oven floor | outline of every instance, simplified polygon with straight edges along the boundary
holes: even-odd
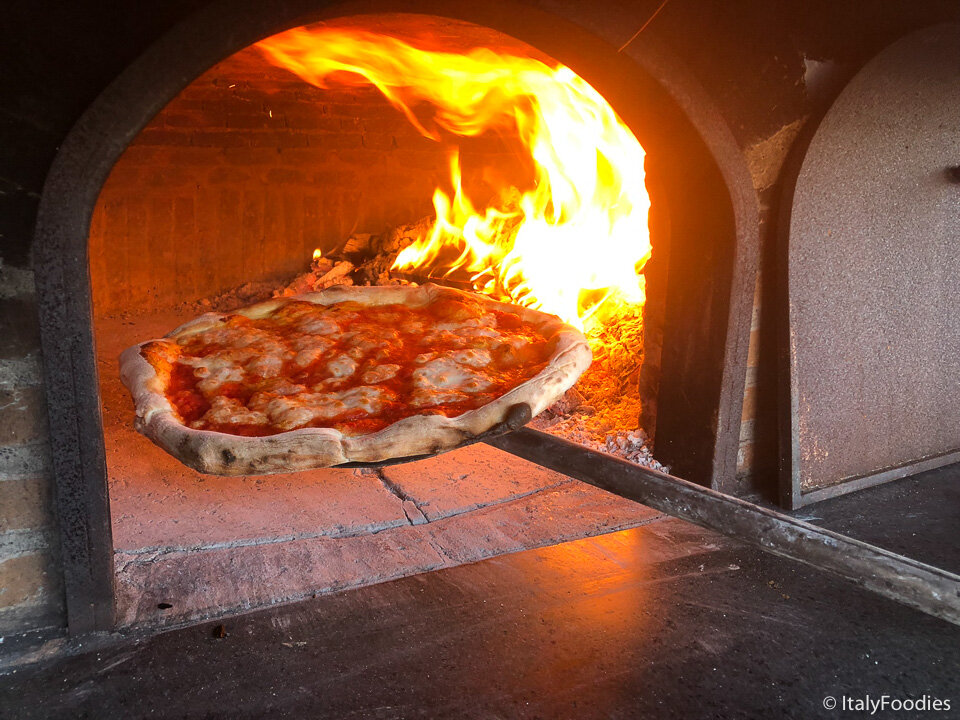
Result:
[[[793,513],[798,518],[888,550],[960,574],[960,555],[957,540],[960,529],[960,465],[953,465],[929,471],[823,502]]]
[[[677,520],[667,519],[643,527],[524,552],[244,615],[225,622],[226,637],[218,638],[213,622],[137,641],[132,640],[10,674],[0,680],[0,714],[5,718],[303,718],[708,718],[827,717],[847,715],[822,709],[825,696],[918,698],[924,695],[960,703],[960,629],[800,565],[781,559]]]
[[[374,471],[332,469],[281,475],[237,478],[205,476],[187,468],[134,431],[132,401],[119,379],[116,359],[123,349],[140,341],[161,336],[190,318],[171,312],[133,317],[97,319],[98,354],[117,584],[117,610],[120,625],[174,625],[366,585],[504,554],[637,526],[663,517],[657,512],[484,445],[474,445],[433,458]]]

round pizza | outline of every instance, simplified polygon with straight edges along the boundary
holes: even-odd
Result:
[[[134,397],[137,429],[170,454],[200,472],[224,475],[265,474],[303,470],[352,463],[375,463],[444,452],[496,431],[515,429],[557,400],[591,363],[592,355],[583,334],[554,316],[436,285],[417,287],[333,287],[321,292],[274,299],[226,314],[207,313],[177,328],[165,337],[128,348],[120,357],[121,378]]]

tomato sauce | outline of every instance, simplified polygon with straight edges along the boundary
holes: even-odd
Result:
[[[186,426],[246,436],[266,436],[304,427],[330,427],[349,435],[373,433],[413,414],[439,414],[452,418],[487,404],[543,370],[555,348],[555,341],[540,336],[535,327],[513,312],[485,311],[478,302],[443,299],[423,308],[398,305],[367,306],[352,302],[326,306],[299,301],[290,302],[266,318],[253,320],[239,315],[228,316],[221,327],[189,337],[180,348],[180,357],[172,362],[167,396]],[[277,426],[265,413],[252,413],[264,422],[244,422],[256,408],[249,405],[256,395],[261,409],[266,400],[282,397],[296,398],[301,393],[339,393],[362,385],[382,389],[386,398],[374,415],[361,408],[347,408],[335,417],[315,418],[293,428]],[[440,396],[436,403],[411,407],[411,398],[416,389],[413,373],[425,363],[420,356],[430,352],[439,357],[454,350],[488,351],[492,361],[480,368],[463,364],[461,369],[481,376],[489,384],[476,392],[464,392],[451,401]],[[206,374],[180,359],[204,358],[229,363],[234,357],[247,358],[236,363],[244,379],[223,381],[206,393],[197,385]],[[225,423],[205,418],[215,396],[237,401],[238,421]],[[262,357],[257,342],[275,350],[283,360],[267,378],[250,371],[250,363]],[[324,350],[307,366],[296,365],[297,349],[315,340]],[[363,374],[386,365],[400,366],[394,376],[365,384]],[[357,367],[343,378],[334,377],[329,367],[332,360],[349,364],[348,357]],[[299,393],[289,391],[290,383],[303,388]],[[447,332],[437,328],[453,325]],[[153,363],[153,353],[144,355]]]

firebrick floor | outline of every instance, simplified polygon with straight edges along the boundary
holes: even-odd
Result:
[[[226,621],[220,633],[215,622],[119,644],[0,676],[0,718],[539,718],[800,718],[872,716],[829,708],[866,699],[947,701],[960,708],[960,628],[875,596],[845,582],[676,520],[666,519],[642,527],[504,556],[249,614]],[[871,717],[902,717],[906,714],[886,711]]]

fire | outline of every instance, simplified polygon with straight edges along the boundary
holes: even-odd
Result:
[[[436,220],[430,232],[405,249],[396,260],[394,269],[427,269],[431,275],[468,272],[478,291],[509,297],[513,302],[545,310],[581,327],[623,305],[644,302],[643,267],[651,253],[647,224],[649,202],[644,182],[644,150],[598,91],[567,67],[511,51],[477,48],[459,54],[425,47],[421,39],[416,46],[397,37],[350,28],[317,26],[285,31],[258,44],[269,60],[317,86],[373,84],[426,137],[441,141],[441,129],[456,136],[475,136],[488,131],[516,133],[531,157],[536,179],[529,191],[504,188],[497,206],[477,208],[463,189],[458,152],[450,152],[451,193],[437,187],[433,198]]]

